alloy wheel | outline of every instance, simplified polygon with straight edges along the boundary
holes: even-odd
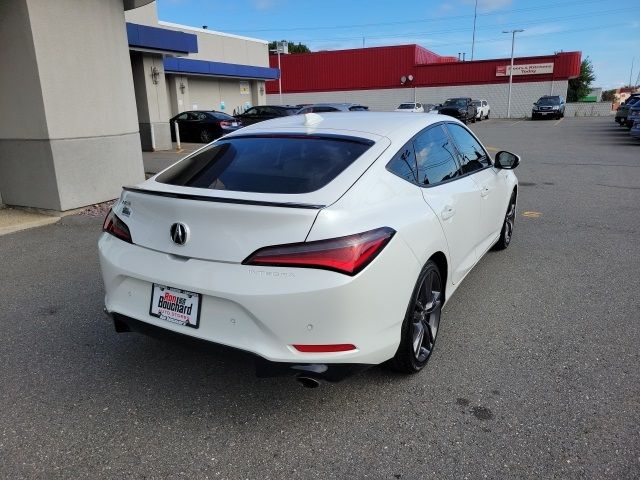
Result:
[[[431,270],[424,278],[415,299],[411,328],[413,353],[416,360],[420,363],[425,362],[433,350],[439,326],[442,306],[442,288],[440,276],[437,271]]]
[[[515,201],[511,200],[508,210],[505,217],[504,229],[504,240],[506,244],[510,243],[514,228],[516,209]]]
[[[213,137],[212,133],[208,130],[202,130],[200,137],[201,141],[205,143],[209,143],[211,142]]]

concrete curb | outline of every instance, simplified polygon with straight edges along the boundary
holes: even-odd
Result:
[[[60,217],[49,216],[16,210],[9,208],[0,209],[0,236],[9,234],[24,230],[43,226],[55,223],[59,221]]]

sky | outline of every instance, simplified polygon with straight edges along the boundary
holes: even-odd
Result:
[[[197,27],[207,26],[213,30],[267,40],[286,40],[304,43],[313,51],[377,46],[416,43],[441,55],[456,56],[464,51],[467,59],[471,58],[475,0],[353,0],[158,0],[159,20]],[[640,19],[637,1],[625,0],[614,2],[599,0],[477,0],[476,33],[474,59],[509,58],[511,48],[511,36],[502,30],[525,29],[516,35],[515,56],[547,55],[559,51],[581,51],[583,56],[591,58],[597,78],[592,86],[608,89],[628,84],[631,72],[633,85],[640,72]]]

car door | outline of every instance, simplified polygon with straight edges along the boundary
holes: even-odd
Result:
[[[452,282],[457,283],[463,279],[477,261],[476,251],[479,238],[478,233],[481,215],[480,204],[480,192],[478,186],[471,178],[463,176],[457,161],[457,153],[450,137],[441,123],[424,130],[414,138],[413,144],[416,158],[418,183],[422,188],[423,198],[438,218],[443,229],[449,248]]]
[[[482,145],[470,131],[460,124],[448,123],[446,126],[455,144],[462,173],[469,176],[478,186],[480,193],[481,216],[482,220],[480,227],[481,237],[478,247],[478,259],[491,247],[498,237],[501,229],[510,196],[507,175],[507,170],[501,170],[494,168],[489,155]]]

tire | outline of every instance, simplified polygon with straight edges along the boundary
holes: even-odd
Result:
[[[495,250],[503,250],[508,247],[512,239],[515,224],[516,212],[516,195],[514,191],[511,196],[499,238],[494,247]]]
[[[474,114],[471,121],[473,122],[471,123],[476,123],[476,115]]]
[[[485,119],[489,119],[490,111],[488,111],[485,117]]]
[[[200,134],[200,138],[201,142],[206,143],[210,143],[213,139],[213,135],[211,131],[206,129],[203,129]]]
[[[406,374],[415,374],[424,368],[432,354],[439,329],[444,291],[441,274],[435,262],[429,260],[421,271],[413,291],[402,326],[400,344],[396,353],[390,363],[396,371]]]

